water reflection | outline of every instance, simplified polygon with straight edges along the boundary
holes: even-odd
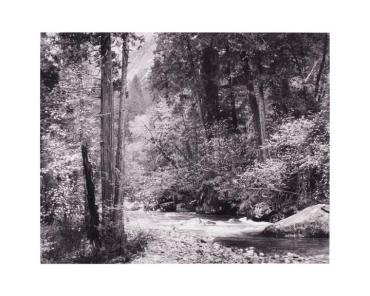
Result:
[[[325,238],[283,238],[263,237],[257,234],[251,234],[249,233],[238,237],[234,236],[230,237],[217,237],[214,241],[222,244],[229,247],[255,247],[256,251],[265,253],[266,254],[282,254],[287,252],[291,252],[300,255],[304,256],[329,255],[329,239]]]

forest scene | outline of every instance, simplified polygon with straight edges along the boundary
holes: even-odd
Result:
[[[153,33],[111,32],[107,33],[41,33],[40,38],[40,257],[41,263],[192,263],[329,263],[329,197],[330,145],[329,125],[330,77],[329,33]]]

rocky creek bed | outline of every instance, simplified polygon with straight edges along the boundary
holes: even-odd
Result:
[[[267,254],[260,252],[253,246],[244,248],[240,247],[227,247],[218,242],[213,242],[212,238],[206,238],[172,230],[157,230],[150,230],[150,235],[151,239],[146,247],[144,252],[138,255],[131,263],[135,264],[140,263],[224,263],[329,263],[329,258],[327,254],[308,256],[303,256],[289,252],[282,254]]]
[[[137,211],[127,213],[126,226],[129,231],[136,232],[144,232],[148,234],[148,241],[144,251],[139,254],[130,262],[134,264],[141,263],[269,263],[329,263],[329,239],[316,239],[284,238],[261,237],[258,235],[268,224],[240,219],[238,220],[225,218],[221,220],[211,217],[207,219],[191,213],[158,213]]]

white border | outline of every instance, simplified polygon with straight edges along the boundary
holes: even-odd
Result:
[[[160,1],[76,1],[50,1],[14,1],[1,4],[1,98],[1,181],[2,210],[1,215],[1,281],[0,290],[2,295],[105,295],[116,293],[132,295],[166,294],[171,295],[235,295],[239,294],[280,295],[328,295],[333,293],[363,295],[368,291],[366,268],[369,261],[369,190],[369,131],[369,54],[368,11],[365,1],[295,1]],[[326,265],[167,265],[135,266],[131,265],[107,266],[62,265],[47,266],[39,264],[39,72],[39,33],[42,31],[174,31],[321,32],[331,32],[331,259],[331,263]]]

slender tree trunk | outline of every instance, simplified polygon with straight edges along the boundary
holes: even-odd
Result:
[[[185,36],[187,52],[191,70],[191,72],[193,76],[193,81],[194,81],[190,88],[191,88],[194,95],[195,95],[198,108],[198,111],[201,122],[205,130],[205,131],[207,135],[207,128],[205,122],[205,111],[203,107],[203,98],[202,100],[203,94],[201,88],[200,79],[196,69],[195,64],[194,57],[192,51],[192,47],[190,41],[189,36]]]
[[[230,79],[230,96],[231,114],[231,121],[234,132],[237,132],[238,128],[238,122],[237,118],[236,105],[235,96],[232,89],[231,78]]]
[[[314,98],[316,99],[318,95],[320,82],[323,70],[324,69],[327,52],[328,44],[328,34],[325,34],[324,40],[323,53],[321,62],[318,74],[316,80],[314,94]]]
[[[123,213],[123,198],[122,185],[124,178],[124,168],[125,164],[124,160],[125,138],[125,128],[127,113],[127,76],[128,54],[128,34],[124,33],[122,36],[122,52],[121,87],[119,102],[118,123],[117,145],[116,154],[115,174],[114,201],[114,220],[118,225],[120,227],[120,231],[124,232]]]
[[[228,79],[228,87],[229,91],[228,96],[230,104],[231,125],[234,132],[237,132],[238,125],[236,107],[235,96],[233,90],[232,68],[230,60],[229,59],[227,66],[226,70],[226,74]],[[228,44],[227,43],[226,50],[226,54],[228,58],[230,59],[230,49]]]
[[[95,247],[99,248],[101,244],[99,236],[99,230],[98,232],[99,222],[99,216],[95,202],[95,187],[93,181],[93,173],[91,164],[88,158],[88,149],[86,145],[82,143],[81,148],[85,180],[86,184],[85,188],[86,193],[87,215],[87,237],[90,241]]]
[[[186,135],[184,142],[187,154],[187,158],[190,160],[193,160],[193,156],[194,157],[190,142],[190,138],[191,138],[189,129],[188,129],[184,115],[183,113],[182,116],[184,128]]]
[[[255,131],[257,136],[257,144],[259,150],[265,143],[265,127],[264,129],[265,123],[263,118],[261,121],[261,109],[255,90],[254,82],[252,76],[249,64],[249,60],[246,53],[244,51],[242,54],[243,66],[243,70],[245,78],[248,94],[249,104],[253,115],[253,119]],[[259,153],[259,157],[261,161],[265,161],[264,153]],[[263,97],[263,89],[260,84],[259,89],[259,95]]]
[[[258,87],[259,87],[259,103],[260,123],[260,127],[261,141],[260,139],[261,145],[261,151],[260,160],[265,161],[268,155],[268,152],[266,146],[265,148],[266,142],[266,108],[265,103],[264,92],[263,83],[261,82]]]
[[[113,152],[113,111],[112,84],[112,62],[111,41],[111,37],[110,33],[102,33],[101,36],[101,99],[101,168],[102,194],[102,219],[103,224],[107,224],[111,218],[111,208],[113,200]]]
[[[289,82],[287,78],[285,77],[281,79],[280,96],[280,102],[281,106],[280,106],[284,115],[289,113],[288,112],[287,102],[291,95],[290,91]]]

